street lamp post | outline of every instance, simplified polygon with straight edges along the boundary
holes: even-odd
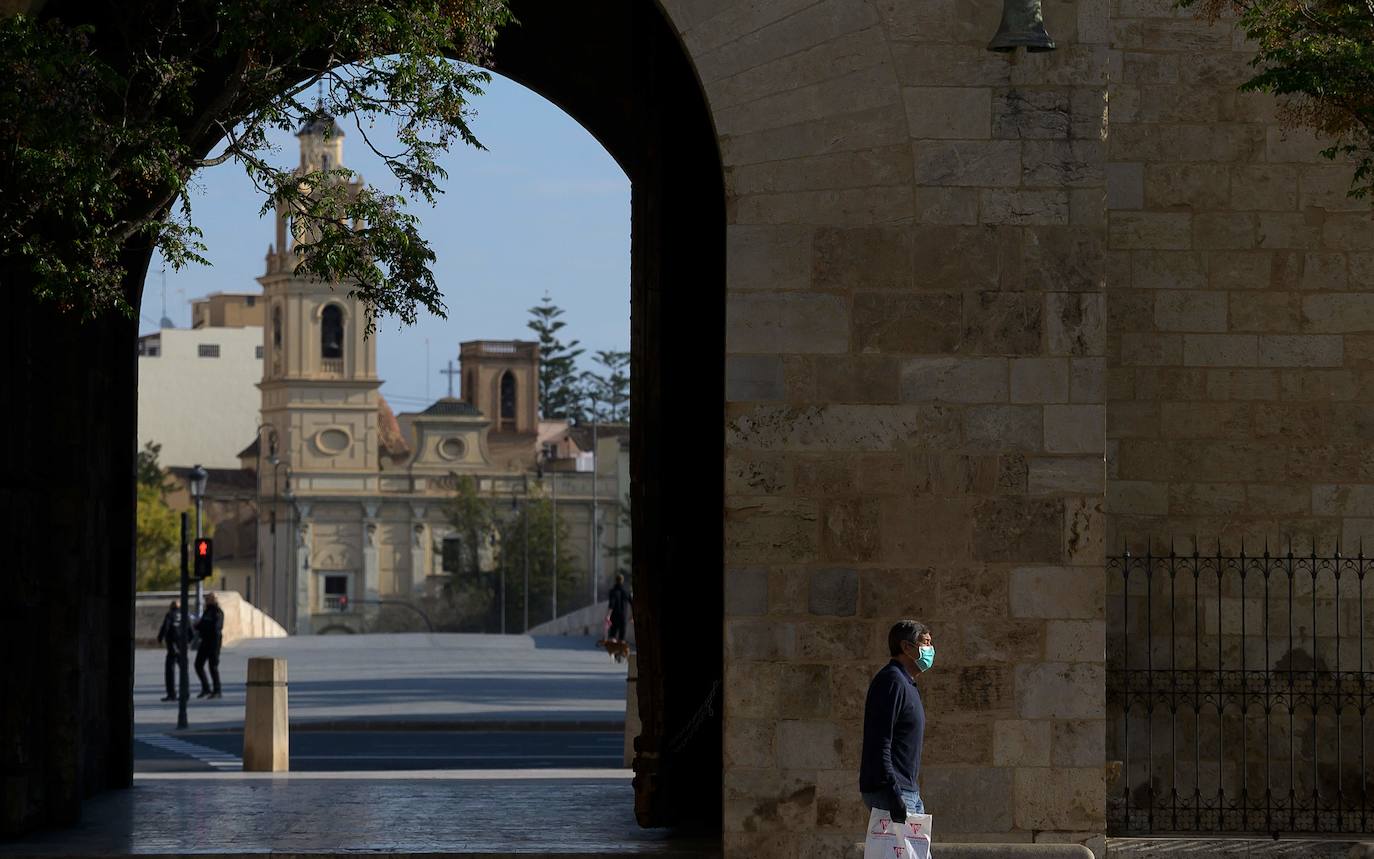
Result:
[[[296,566],[294,525],[295,527],[297,509],[295,504],[296,498],[290,487],[290,472],[288,467],[286,486],[283,493],[283,499],[287,502],[288,518],[288,548],[285,579],[287,584],[288,606],[287,611],[288,629],[296,629],[296,624],[298,608],[297,601],[290,599],[295,579]]]
[[[559,523],[557,511],[557,469],[551,469],[551,508],[552,549],[551,596],[551,620],[557,619],[558,597],[557,593],[558,579],[558,541]]]
[[[198,540],[203,536],[203,520],[202,511],[205,488],[208,480],[208,472],[199,464],[195,464],[190,473],[189,487],[195,506],[195,535]],[[203,591],[202,580],[197,577],[195,586],[196,592],[196,615],[199,616],[203,610]]]
[[[288,464],[279,460],[274,463],[273,470],[273,499],[270,517],[270,525],[272,540],[273,601],[275,605],[274,617],[280,622],[289,620],[286,616],[287,599],[284,590],[280,585],[280,578],[278,572],[277,515],[280,498],[278,490],[278,474],[282,468],[287,468],[287,485],[289,489],[290,469]]]
[[[187,514],[183,511],[180,515],[180,592],[179,610],[180,620],[178,631],[178,671],[179,677],[177,730],[185,730],[188,726],[189,674],[189,655],[190,631],[189,608],[188,519]]]
[[[552,551],[551,594],[551,621],[557,618],[558,552],[558,539],[559,523],[557,515],[557,470],[553,467],[553,463],[549,461],[551,485],[551,537]],[[541,449],[536,458],[536,471],[537,479],[542,483],[545,471],[545,463],[549,458],[545,456],[545,451]]]
[[[254,582],[258,588],[262,589],[262,573],[261,554],[262,548],[260,544],[262,513],[261,494],[262,482],[262,429],[269,429],[268,441],[269,447],[269,462],[274,465],[277,460],[276,451],[278,440],[277,432],[271,424],[259,424],[254,433],[257,443],[255,477],[255,523],[254,546],[255,555]],[[250,603],[252,600],[252,585],[249,586],[249,593],[244,596]]]

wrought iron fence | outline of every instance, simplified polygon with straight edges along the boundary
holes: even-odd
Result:
[[[1280,834],[1363,833],[1374,831],[1374,793],[1369,782],[1374,700],[1374,645],[1366,646],[1366,580],[1374,564],[1365,554],[1268,552],[1259,555],[1176,553],[1134,555],[1127,551],[1108,560],[1108,759],[1121,767],[1109,781],[1108,830],[1120,835],[1177,832],[1216,832]]]

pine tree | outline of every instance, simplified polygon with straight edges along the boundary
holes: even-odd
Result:
[[[601,370],[583,373],[587,388],[595,397],[597,408],[597,419],[613,423],[629,423],[630,380],[629,365],[630,355],[627,351],[601,350],[595,353],[595,361]]]
[[[539,393],[541,418],[548,419],[582,420],[583,414],[583,398],[576,371],[576,361],[584,352],[577,339],[565,344],[558,338],[558,332],[567,325],[560,318],[565,312],[554,304],[547,292],[540,305],[529,309],[531,318],[526,325],[538,334],[540,350]]]

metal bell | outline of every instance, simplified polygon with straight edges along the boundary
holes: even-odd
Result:
[[[1041,0],[1004,0],[1004,11],[998,31],[988,46],[988,50],[1008,52],[1020,46],[1031,52],[1053,51],[1057,45],[1045,30]]]

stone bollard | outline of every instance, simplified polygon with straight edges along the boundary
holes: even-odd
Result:
[[[248,660],[246,703],[244,725],[243,769],[250,772],[289,772],[289,730],[287,688],[287,662],[284,658],[255,657]]]
[[[641,730],[637,692],[637,654],[631,653],[628,657],[628,667],[626,691],[626,703],[623,758],[625,768],[631,767],[634,759],[634,740],[639,734]]]

